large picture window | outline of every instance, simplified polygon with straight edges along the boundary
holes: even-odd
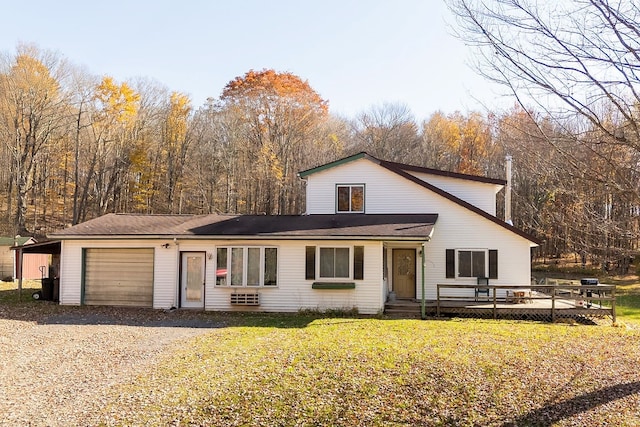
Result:
[[[264,286],[277,286],[277,248],[273,247],[218,247],[216,251],[216,285],[221,286],[247,286],[251,287]]]
[[[364,185],[361,184],[357,185],[337,185],[337,213],[364,213]]]

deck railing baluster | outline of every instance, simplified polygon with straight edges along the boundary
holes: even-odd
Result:
[[[449,314],[467,316],[477,316],[497,319],[498,317],[509,316],[521,318],[549,319],[555,321],[564,317],[598,317],[609,316],[616,322],[615,304],[616,296],[614,285],[599,285],[589,286],[568,284],[526,285],[483,285],[482,288],[491,289],[493,293],[492,300],[480,302],[460,290],[466,290],[473,291],[477,284],[449,284],[437,284],[436,301],[431,301],[430,306],[437,316],[441,316]],[[517,297],[512,299],[498,299],[498,290],[514,292]],[[593,304],[588,308],[586,304],[582,305],[577,301],[592,301],[600,300],[608,305]],[[583,295],[588,292],[599,292],[596,296]],[[452,295],[446,291],[453,289],[457,290]]]

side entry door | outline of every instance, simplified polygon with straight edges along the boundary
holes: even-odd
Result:
[[[181,300],[181,307],[188,308],[204,308],[205,271],[205,253],[199,252],[181,252],[181,286],[180,290]]]

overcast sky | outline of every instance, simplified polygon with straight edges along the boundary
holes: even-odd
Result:
[[[87,67],[95,75],[110,75],[120,81],[137,77],[151,78],[174,90],[188,94],[197,108],[209,97],[218,97],[226,83],[252,69],[270,68],[291,72],[306,80],[325,99],[329,100],[331,113],[349,117],[383,102],[406,103],[419,121],[439,110],[449,113],[507,106],[510,101],[499,96],[501,88],[491,87],[467,66],[472,52],[446,28],[453,20],[442,0],[248,0],[240,1],[190,0],[172,1],[166,0],[56,1],[35,0],[6,2],[1,8],[0,29],[0,50],[12,53],[19,42],[34,43],[41,48],[57,51],[73,63]]]

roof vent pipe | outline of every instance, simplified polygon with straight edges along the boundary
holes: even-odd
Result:
[[[504,219],[509,225],[513,225],[511,213],[511,196],[512,188],[511,184],[512,176],[512,156],[508,154],[505,158],[506,162],[506,177],[505,200],[505,208]]]

